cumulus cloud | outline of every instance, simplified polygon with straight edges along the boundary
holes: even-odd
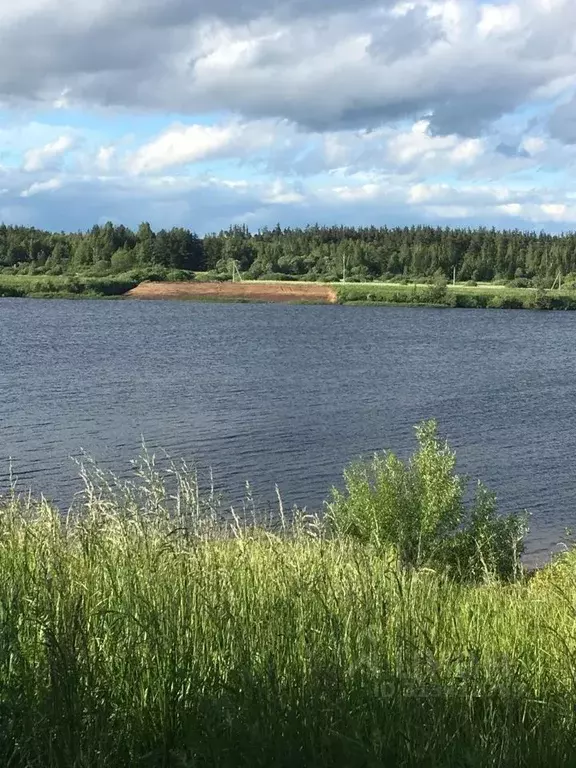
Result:
[[[156,226],[187,225],[204,232],[240,220],[252,225],[341,221],[353,224],[430,222],[568,228],[576,223],[576,203],[569,190],[576,161],[576,2],[569,0],[211,0],[22,0],[0,5],[0,104],[8,115],[51,110],[49,124],[23,121],[0,127],[0,218],[56,228],[78,228],[110,217],[134,225],[146,217]]]
[[[26,189],[21,192],[21,197],[25,198],[40,194],[44,192],[50,192],[61,188],[62,184],[62,180],[57,178],[53,178],[46,181],[33,183]]]
[[[101,142],[98,131],[90,138],[80,132],[66,154],[66,164],[52,162],[66,149],[56,126],[14,126],[11,134],[5,128],[2,139],[7,145],[18,143],[25,161],[0,168],[0,186],[4,191],[1,211],[13,221],[25,221],[55,229],[85,228],[109,218],[134,226],[147,217],[157,227],[176,225],[191,226],[202,232],[225,227],[231,222],[245,222],[253,226],[276,223],[303,224],[313,221],[359,223],[478,222],[486,225],[531,226],[536,221],[556,228],[570,227],[575,208],[569,195],[571,170],[576,160],[576,149],[521,129],[515,137],[508,126],[506,133],[476,138],[434,134],[429,119],[376,129],[309,133],[284,120],[242,120],[225,118],[211,124],[179,123],[145,135],[116,135],[113,141]],[[532,175],[542,167],[553,182],[549,190]],[[43,135],[57,137],[43,143],[37,141]]]
[[[31,172],[42,171],[55,166],[74,145],[74,139],[70,136],[62,136],[52,142],[48,143],[41,147],[29,149],[24,156],[24,170]]]
[[[180,166],[208,159],[228,157],[242,157],[271,145],[276,139],[281,127],[270,122],[263,121],[252,123],[235,121],[224,124],[207,125],[199,124],[173,126],[151,141],[143,145],[127,159],[128,168],[132,173],[157,172],[175,166]]]
[[[78,229],[111,219],[136,227],[141,220],[149,220],[154,227],[188,226],[202,233],[226,228],[232,222],[247,223],[254,228],[281,221],[296,226],[315,221],[328,224],[337,221],[358,225],[431,223],[452,225],[523,226],[544,225],[552,230],[570,228],[576,220],[576,202],[569,187],[536,189],[527,181],[521,184],[514,180],[493,184],[453,178],[449,181],[416,181],[414,175],[397,171],[388,173],[336,171],[331,174],[292,179],[268,177],[247,180],[207,174],[147,174],[142,176],[88,175],[64,172],[57,176],[46,175],[26,186],[26,172],[16,169],[2,177],[4,193],[0,203],[0,216],[13,223],[25,223],[52,229]]]
[[[28,0],[0,11],[0,95],[7,103],[27,99],[50,103],[132,107],[187,113],[210,110],[227,110],[252,118],[285,118],[317,131],[381,125],[408,116],[429,117],[432,130],[441,134],[459,133],[475,137],[492,121],[521,105],[532,94],[573,78],[576,62],[572,33],[576,19],[576,4],[571,0],[529,0],[481,4],[473,0],[414,0],[408,4],[382,0],[248,0],[239,3],[234,0],[92,0],[88,3],[57,0]],[[21,57],[21,50],[35,51],[33,56]]]

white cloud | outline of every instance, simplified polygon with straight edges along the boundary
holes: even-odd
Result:
[[[519,216],[522,212],[522,206],[517,203],[509,203],[501,205],[497,208],[506,214],[513,216]]]
[[[25,171],[30,172],[35,172],[42,171],[54,166],[55,161],[59,161],[74,145],[74,141],[72,137],[68,135],[62,135],[54,141],[37,148],[30,149],[25,153],[23,166]]]
[[[231,122],[223,125],[209,125],[195,124],[186,126],[182,125],[173,126],[155,139],[141,147],[127,159],[128,170],[135,174],[161,171],[167,168],[185,165],[207,159],[229,156],[238,156],[270,145],[275,137],[274,125],[270,122],[243,123],[239,122]]]
[[[520,147],[531,155],[535,155],[543,152],[546,148],[546,142],[543,138],[539,137],[526,137],[521,143]]]
[[[494,36],[509,34],[515,31],[520,27],[522,19],[522,13],[518,4],[513,3],[508,4],[494,5],[485,5],[480,8],[480,20],[478,24],[478,29],[479,35],[483,37]]]
[[[98,149],[95,162],[97,169],[103,172],[110,172],[117,152],[116,147],[109,145],[111,146],[102,146]]]
[[[63,183],[61,179],[53,178],[46,181],[32,183],[29,188],[21,192],[21,197],[26,198],[45,192],[57,190],[61,188]]]
[[[444,206],[428,206],[426,210],[428,215],[441,219],[448,219],[453,220],[470,218],[475,213],[474,209],[459,205],[446,205]]]
[[[544,214],[552,219],[556,219],[563,220],[567,213],[567,206],[564,204],[556,203],[550,204],[542,204],[541,209]]]
[[[443,196],[444,193],[449,190],[449,186],[440,184],[430,185],[423,183],[419,183],[414,185],[409,189],[408,200],[411,203],[422,203],[437,199]]]
[[[69,97],[70,93],[70,89],[66,87],[67,88],[63,88],[59,96],[53,100],[53,105],[54,109],[60,110],[61,109],[68,109],[70,106],[70,102]]]
[[[218,0],[187,2],[175,0],[92,0],[86,3],[57,0],[28,1],[3,7],[0,28],[0,100],[19,104],[29,100],[65,109],[72,106],[123,107],[191,114],[225,109],[246,119],[285,118],[318,130],[375,127],[407,117],[417,120],[428,114],[433,133],[449,134],[460,133],[476,138],[496,119],[515,110],[537,94],[551,99],[563,89],[573,88],[576,57],[572,31],[576,23],[576,3],[570,0],[479,3],[475,0],[419,0],[410,4],[383,0]],[[22,58],[21,50],[33,50],[35,55]]]
[[[461,139],[455,134],[436,136],[429,134],[430,122],[426,120],[421,120],[414,123],[410,131],[397,133],[390,138],[388,145],[388,154],[390,159],[400,164],[407,164],[417,161],[434,161],[440,158],[446,163],[453,164],[463,164],[473,162],[484,152],[483,141],[479,139]]]
[[[130,225],[148,216],[161,226],[177,223],[211,229],[234,222],[303,224],[312,221],[352,223],[445,222],[570,227],[575,219],[571,183],[576,166],[576,3],[572,0],[408,0],[209,0],[88,0],[26,0],[0,7],[0,103],[31,117],[37,107],[53,109],[47,124],[15,121],[0,128],[0,189],[3,209],[19,221],[45,222],[52,228],[87,226],[109,215]],[[86,108],[91,110],[84,129],[77,122]],[[73,127],[65,124],[67,111],[74,109]],[[34,50],[34,56],[20,57],[21,50]]]
[[[301,192],[289,186],[281,180],[276,180],[263,195],[263,201],[266,203],[284,205],[304,203],[307,198]]]

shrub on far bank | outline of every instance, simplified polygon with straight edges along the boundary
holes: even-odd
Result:
[[[525,308],[524,299],[514,296],[503,294],[505,295],[497,295],[492,297],[486,305],[491,308],[510,309],[521,309]]]
[[[394,549],[402,566],[412,568],[430,567],[447,571],[460,580],[502,579],[513,580],[521,575],[520,558],[523,552],[527,521],[524,514],[498,515],[494,496],[479,483],[474,501],[468,505],[465,501],[465,483],[455,472],[456,454],[438,438],[436,422],[428,420],[416,428],[418,449],[405,463],[392,453],[375,455],[371,461],[353,464],[345,473],[345,491],[333,490],[333,497],[328,506],[328,521],[336,534],[350,537],[385,550]]]
[[[33,297],[106,296],[120,296],[137,285],[139,281],[126,276],[98,278],[67,276],[45,276],[10,276],[3,279],[0,275],[0,297]]]
[[[451,306],[461,308],[483,308],[487,307],[491,299],[487,294],[477,293],[452,292],[449,296]]]
[[[257,279],[261,281],[295,281],[299,278],[291,274],[288,274],[281,272],[268,272],[260,275]]]
[[[508,286],[512,288],[531,288],[533,284],[531,280],[527,278],[523,277],[518,277],[508,282]]]
[[[224,282],[232,280],[231,274],[227,273],[221,273],[214,271],[210,271],[198,274],[194,277],[196,282]]]
[[[114,276],[118,279],[130,279],[138,282],[151,281],[166,281],[168,272],[165,267],[157,266],[158,267],[144,266],[131,269],[127,272]]]
[[[189,270],[177,269],[172,269],[167,271],[166,276],[166,281],[173,282],[182,282],[193,281],[195,278],[195,273]]]

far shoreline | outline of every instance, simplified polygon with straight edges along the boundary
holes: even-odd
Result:
[[[204,302],[243,303],[280,303],[297,305],[391,306],[478,309],[576,310],[576,290],[509,286],[498,283],[461,283],[449,284],[444,280],[429,282],[320,282],[297,280],[288,276],[282,280],[222,280],[206,279],[203,273],[191,273],[179,280],[161,279],[147,279],[127,273],[100,278],[78,275],[0,276],[0,298],[90,299],[185,300]]]

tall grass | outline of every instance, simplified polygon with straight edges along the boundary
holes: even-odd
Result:
[[[122,482],[84,466],[84,490],[65,518],[47,502],[10,491],[0,505],[0,765],[43,768],[145,766],[363,766],[556,766],[573,764],[576,733],[576,571],[569,560],[533,580],[506,584],[491,579],[473,584],[454,580],[436,568],[403,568],[393,548],[333,531],[319,519],[297,513],[274,535],[251,508],[228,513],[212,488],[202,489],[195,474],[184,467],[161,473],[151,460],[143,462],[132,482]]]

